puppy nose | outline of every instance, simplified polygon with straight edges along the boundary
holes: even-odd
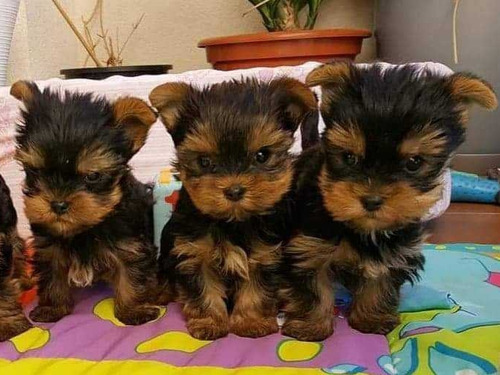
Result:
[[[52,202],[51,203],[51,207],[52,209],[56,214],[61,215],[67,212],[69,208],[69,204],[67,202],[63,201],[54,201]]]
[[[366,196],[361,199],[362,204],[365,209],[366,210],[370,212],[378,210],[382,205],[383,203],[383,198],[377,195],[373,195],[369,196]]]
[[[237,201],[241,200],[246,190],[245,188],[240,185],[233,185],[228,188],[224,189],[224,193],[227,199],[231,200],[232,201]]]

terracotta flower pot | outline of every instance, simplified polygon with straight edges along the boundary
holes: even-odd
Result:
[[[256,67],[270,67],[286,65],[298,65],[308,61],[327,62],[337,58],[353,59],[360,53],[363,39],[370,37],[372,33],[368,30],[348,29],[332,29],[330,30],[307,30],[276,32],[271,32],[204,39],[198,43],[198,47],[206,49],[207,60],[215,69],[224,70],[229,70]]]

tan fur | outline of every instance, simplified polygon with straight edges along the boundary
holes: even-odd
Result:
[[[99,147],[99,145],[94,145],[86,149],[78,156],[77,165],[77,171],[82,174],[87,174],[93,172],[101,172],[112,169],[118,162],[115,155],[103,147]]]
[[[285,108],[285,112],[293,119],[296,124],[300,124],[306,114],[317,109],[317,101],[315,96],[307,86],[300,82],[294,79],[286,77],[282,77],[271,81],[270,86],[271,90],[277,89],[286,90],[290,98],[288,105]]]
[[[249,272],[248,261],[247,256],[244,250],[240,247],[234,245],[227,241],[218,246],[215,252],[215,262],[222,265],[221,270],[222,273],[228,275],[235,275],[239,277],[244,280],[249,280]]]
[[[183,255],[189,258],[179,263],[178,268],[180,272],[196,272],[203,280],[204,287],[200,296],[193,300],[193,296],[186,295],[182,289],[179,293],[179,301],[184,303],[183,311],[187,319],[187,327],[189,332],[193,337],[203,339],[217,338],[227,334],[229,325],[229,319],[227,309],[224,300],[226,296],[225,288],[217,274],[212,267],[212,262],[214,250],[214,244],[211,238],[207,237],[197,241],[191,242],[178,238],[175,244],[172,255],[175,256]]]
[[[363,134],[357,125],[353,124],[350,124],[344,127],[337,124],[334,124],[331,128],[326,131],[326,137],[332,145],[353,153],[358,156],[364,156],[366,147],[365,139]]]
[[[133,143],[133,152],[137,152],[145,143],[149,130],[156,120],[156,115],[146,103],[142,100],[137,98],[126,97],[116,100],[113,104],[113,110],[115,121],[115,126],[122,128],[126,133],[128,137]]]
[[[253,214],[258,213],[262,213],[274,206],[290,189],[292,178],[292,171],[290,163],[280,172],[274,175],[261,174],[257,175],[215,176],[211,175],[207,175],[197,178],[186,178],[185,172],[180,171],[180,178],[183,184],[197,208],[205,214],[218,218],[237,221],[244,220]],[[225,196],[223,190],[235,184],[239,184],[246,189],[245,195],[240,201],[236,202],[229,201]]]
[[[392,302],[394,295],[397,291],[393,290],[390,278],[386,277],[380,277],[368,281],[364,281],[360,287],[356,290],[351,307],[348,313],[348,320],[351,327],[362,332],[373,333],[386,334],[390,332],[399,324],[400,320],[397,311],[397,305],[393,306]]]
[[[216,136],[217,133],[215,133],[209,124],[201,124],[196,127],[196,129],[189,133],[186,137],[182,144],[178,149],[177,153],[181,154],[188,151],[191,153],[195,152],[202,154],[213,155],[217,154],[218,150],[218,146]]]
[[[248,148],[249,152],[254,153],[262,148],[275,146],[278,150],[287,150],[292,146],[293,140],[287,133],[279,129],[277,125],[265,118],[261,118],[256,124],[249,133],[247,139]]]
[[[161,119],[168,131],[170,132],[174,129],[183,105],[184,100],[185,100],[190,90],[189,85],[179,82],[174,82],[172,83],[168,83],[158,86],[150,93],[149,97],[150,101],[155,108],[157,108],[160,113]]]
[[[109,195],[105,199],[99,199],[94,195],[84,191],[80,191],[66,197],[61,196],[56,197],[53,192],[43,186],[40,193],[32,196],[24,196],[25,210],[26,215],[31,223],[42,224],[46,225],[48,229],[57,234],[66,237],[72,236],[83,231],[88,228],[101,222],[114,208],[121,201],[122,195],[121,188],[117,185]],[[55,200],[65,200],[69,202],[70,206],[68,213],[60,216],[56,215],[52,210],[49,203]]]
[[[92,285],[94,278],[94,271],[92,265],[83,265],[79,262],[72,262],[69,269],[68,274],[68,283],[73,284],[78,287],[86,287]]]
[[[111,246],[108,244],[101,244],[100,248],[88,262],[83,262],[76,253],[69,253],[63,249],[56,246],[44,248],[36,253],[37,264],[42,265],[50,264],[51,276],[48,287],[40,290],[40,303],[33,313],[32,320],[43,322],[53,322],[70,313],[73,308],[71,286],[84,287],[89,286],[98,281],[107,281],[114,287],[116,296],[115,301],[115,316],[124,323],[133,325],[140,324],[153,319],[158,316],[158,310],[146,303],[154,293],[155,285],[149,281],[139,284],[134,279],[134,269],[130,265],[142,257],[141,249],[143,245],[139,242],[134,240],[124,240]],[[155,280],[154,269],[150,280]]]
[[[306,311],[304,305],[294,295],[293,286],[282,289],[280,293],[286,302],[283,309],[288,317],[282,329],[282,333],[302,340],[309,341],[323,340],[333,333],[333,316],[334,300],[331,267],[335,260],[339,260],[345,252],[348,258],[352,256],[347,248],[337,247],[324,240],[299,234],[291,240],[287,250],[301,259],[295,266],[312,272],[315,276],[312,280],[314,291],[320,300],[313,306],[308,306]]]
[[[267,266],[271,266],[276,264],[280,261],[281,257],[282,244],[273,245],[269,245],[264,243],[260,241],[255,241],[252,247],[252,253],[250,258],[248,261],[251,268],[255,267],[259,267],[260,265]]]
[[[418,132],[413,132],[409,134],[399,147],[399,151],[401,155],[408,157],[419,155],[424,156],[435,156],[443,154],[446,143],[446,138],[441,129],[432,128],[429,124]]]
[[[310,72],[306,78],[306,84],[309,86],[327,85],[329,84],[333,85],[337,85],[343,82],[349,78],[350,74],[350,63],[346,62],[339,62],[331,64],[325,64],[317,68]]]
[[[386,230],[408,223],[417,221],[441,198],[442,186],[440,185],[428,192],[423,193],[404,182],[399,182],[379,188],[353,182],[344,181],[336,182],[329,180],[324,168],[319,177],[319,184],[326,208],[335,220],[347,222],[359,230],[369,233],[373,231]],[[385,199],[382,208],[373,213],[367,213],[364,209],[360,200],[364,196],[376,193]]]
[[[488,110],[493,110],[497,108],[498,104],[497,98],[491,86],[480,79],[471,77],[460,73],[455,73],[448,80],[453,95],[460,101],[467,103],[474,103],[479,105]]]
[[[27,81],[23,81],[21,80],[16,82],[12,85],[10,90],[10,94],[18,100],[22,101],[25,103],[27,103],[31,101],[33,97],[33,93],[31,88],[29,86]]]
[[[261,285],[261,277],[260,273],[263,266],[272,266],[279,263],[281,256],[281,244],[271,246],[258,241],[253,244],[250,257],[248,261],[249,273],[249,277],[243,281],[234,298],[234,308],[230,318],[230,332],[243,337],[260,337],[277,332],[279,328],[276,319],[278,310],[275,296],[267,294]]]
[[[33,146],[30,146],[26,149],[17,149],[15,156],[16,160],[26,166],[37,169],[45,167],[45,162],[43,154],[40,150]]]

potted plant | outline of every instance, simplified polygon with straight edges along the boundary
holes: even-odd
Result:
[[[211,63],[215,69],[226,70],[264,66],[297,65],[311,60],[325,62],[338,58],[353,59],[360,53],[363,39],[372,36],[369,30],[347,29],[313,30],[323,0],[249,0],[253,5],[250,10],[258,10],[263,20],[263,24],[269,32],[204,39],[199,42],[198,47],[206,49],[207,61]],[[305,21],[301,22],[301,16],[305,13]]]
[[[111,35],[104,25],[103,6],[104,0],[96,0],[93,10],[90,16],[86,19],[82,16],[83,32],[80,32],[58,0],[52,0],[54,5],[70,27],[72,31],[85,49],[87,53],[87,57],[84,63],[85,67],[89,60],[92,60],[96,67],[89,67],[70,69],[64,69],[59,72],[67,78],[78,78],[103,79],[113,75],[132,76],[137,76],[147,74],[163,74],[172,69],[172,65],[139,65],[131,66],[123,65],[123,53],[129,41],[144,19],[144,14],[133,24],[131,30],[122,43],[120,43],[118,29],[115,35]],[[104,59],[99,56],[99,52],[104,53],[105,57]],[[98,28],[95,33],[93,28]]]

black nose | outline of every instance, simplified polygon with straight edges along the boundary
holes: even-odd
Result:
[[[224,189],[224,194],[226,198],[232,201],[237,201],[241,200],[246,190],[245,188],[240,185],[233,185],[228,188]]]
[[[51,204],[52,209],[56,214],[61,215],[67,212],[69,208],[69,204],[67,202],[61,201],[52,201]]]
[[[383,202],[383,198],[377,195],[373,195],[371,196],[366,196],[361,199],[361,201],[365,210],[372,212],[377,210],[382,206]]]

